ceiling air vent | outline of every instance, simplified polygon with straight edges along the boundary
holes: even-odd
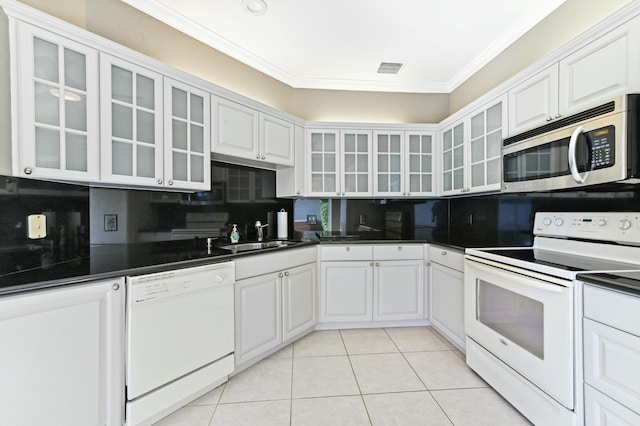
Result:
[[[377,71],[377,73],[386,74],[397,74],[402,66],[404,64],[400,63],[386,62],[381,62],[381,63]]]

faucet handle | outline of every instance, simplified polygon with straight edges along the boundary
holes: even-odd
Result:
[[[261,221],[259,221],[259,220],[255,222],[255,228],[260,228],[262,226]]]

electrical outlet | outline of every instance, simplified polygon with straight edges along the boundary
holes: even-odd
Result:
[[[362,225],[366,225],[366,215],[364,214],[360,214],[359,217],[359,224]]]
[[[33,215],[29,215],[27,218],[28,236],[29,239],[34,239],[45,238],[47,235],[46,216],[41,214],[37,214]]]

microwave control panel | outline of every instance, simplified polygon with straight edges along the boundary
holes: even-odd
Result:
[[[607,126],[602,128],[587,132],[587,138],[590,142],[591,158],[591,168],[592,170],[604,168],[612,166],[615,162],[615,126]]]
[[[535,217],[534,228],[534,235],[539,236],[586,239],[590,240],[616,242],[625,244],[640,245],[640,213],[630,212],[610,212],[592,213],[570,212],[538,212]]]

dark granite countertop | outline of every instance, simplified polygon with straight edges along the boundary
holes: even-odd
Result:
[[[585,282],[594,284],[615,290],[630,293],[640,297],[640,271],[628,271],[626,272],[592,273],[577,274],[577,278]]]

